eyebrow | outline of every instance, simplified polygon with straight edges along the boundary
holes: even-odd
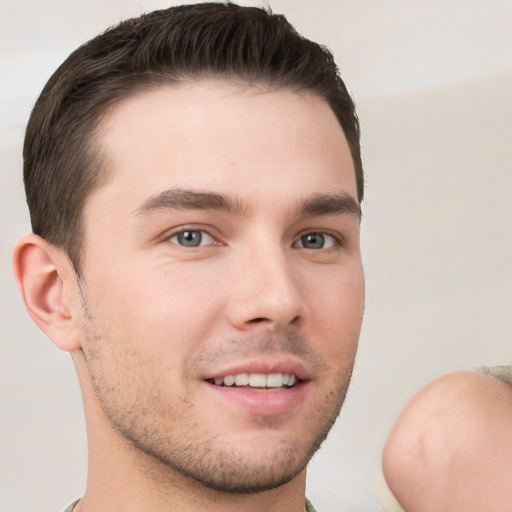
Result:
[[[321,216],[322,215],[336,215],[347,214],[355,216],[360,219],[362,215],[361,209],[359,203],[351,196],[347,194],[323,194],[319,195],[316,195],[301,202],[296,210],[299,215]]]
[[[169,189],[151,196],[131,213],[135,215],[144,215],[163,210],[183,210],[187,209],[200,210],[216,210],[243,215],[247,213],[247,209],[238,198],[218,193],[197,191],[177,188],[178,189]]]
[[[249,209],[239,198],[212,192],[205,192],[178,188],[166,190],[151,196],[132,212],[133,215],[144,215],[163,210],[184,210],[188,209],[199,210],[212,210],[223,211],[240,215],[246,215]],[[297,215],[307,215],[311,216],[348,214],[361,218],[361,209],[358,203],[352,196],[344,194],[319,194],[301,201],[296,210]]]

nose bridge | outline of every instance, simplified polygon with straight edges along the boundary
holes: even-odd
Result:
[[[230,310],[231,322],[239,328],[246,328],[258,324],[264,324],[275,329],[281,328],[298,320],[302,313],[303,303],[298,276],[292,264],[292,256],[281,243],[271,243],[268,239],[266,243],[256,244],[246,248],[240,256],[236,277],[235,290],[231,298],[231,306]]]

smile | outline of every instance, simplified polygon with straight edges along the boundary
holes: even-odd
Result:
[[[213,379],[209,379],[209,382],[217,386],[226,387],[234,387],[257,388],[261,389],[266,388],[276,389],[281,388],[290,388],[299,383],[299,380],[295,374],[287,373],[272,373],[268,374],[262,373],[240,373],[233,375],[228,375],[221,377],[217,377]]]

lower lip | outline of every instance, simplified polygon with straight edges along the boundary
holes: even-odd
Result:
[[[235,404],[243,407],[250,413],[261,415],[276,415],[284,413],[298,406],[303,402],[305,398],[307,382],[303,382],[291,388],[275,390],[263,390],[244,388],[218,386],[208,383],[206,383],[210,390],[218,396]]]

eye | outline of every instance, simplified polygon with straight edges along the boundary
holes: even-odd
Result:
[[[214,238],[206,232],[201,230],[184,230],[180,232],[175,234],[168,239],[170,242],[174,243],[183,247],[188,247],[192,248],[206,245],[210,245],[214,243]]]
[[[302,236],[299,239],[296,243],[296,246],[308,249],[324,249],[328,248],[333,247],[338,243],[334,237],[325,233],[313,232],[314,233],[309,233]]]

